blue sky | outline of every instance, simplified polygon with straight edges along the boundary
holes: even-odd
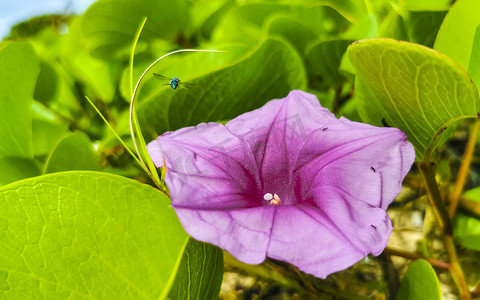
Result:
[[[20,22],[27,20],[32,17],[46,14],[71,12],[81,13],[87,9],[95,0],[19,0],[0,0],[0,39],[8,35],[12,26]]]

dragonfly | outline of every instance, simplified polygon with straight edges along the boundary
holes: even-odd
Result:
[[[169,80],[170,82],[163,85],[169,85],[172,89],[176,89],[179,85],[185,88],[194,86],[194,85],[189,83],[185,83],[181,81],[177,78],[176,77],[172,78],[166,77],[157,73],[153,73],[154,77],[160,80]]]

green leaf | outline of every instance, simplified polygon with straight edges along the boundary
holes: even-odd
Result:
[[[454,233],[455,237],[459,238],[463,246],[467,248],[474,249],[480,251],[480,220],[474,217],[462,213],[458,213],[455,217],[454,222]],[[480,187],[479,187],[469,190],[464,193],[464,197],[472,201],[479,202],[480,206]]]
[[[249,3],[236,7],[235,7],[225,14],[222,19],[213,31],[212,36],[213,43],[225,43],[230,42],[240,44],[250,45],[251,46],[256,44],[263,38],[262,29],[264,22],[270,16],[274,14],[287,14],[289,10],[289,6],[276,3]]]
[[[33,126],[33,156],[41,156],[49,154],[53,148],[58,142],[61,137],[67,134],[68,129],[65,125],[51,122],[43,120],[36,120],[34,119],[32,124]]]
[[[470,64],[468,69],[468,73],[469,73],[478,90],[480,87],[480,32],[480,24],[478,24],[476,29],[475,34],[470,60]]]
[[[4,185],[23,179],[40,175],[41,173],[41,168],[39,163],[32,159],[21,158],[17,157],[0,157],[0,186]]]
[[[72,170],[99,170],[100,168],[97,156],[94,151],[92,143],[86,134],[82,132],[76,132],[65,137],[59,142],[50,155],[47,161],[45,169],[45,173],[51,173]]]
[[[191,14],[192,16],[192,22],[194,23],[194,27],[199,27],[199,33],[205,38],[210,38],[213,31],[218,24],[221,19],[229,10],[233,8],[236,3],[236,0],[208,0],[210,1],[194,2],[192,4]]]
[[[447,55],[459,64],[466,70],[468,70],[472,47],[476,29],[480,22],[480,1],[476,0],[463,0],[461,1],[456,1],[447,14],[438,32],[434,47],[434,49]]]
[[[98,172],[65,172],[38,177],[17,182],[0,188],[0,269],[0,298],[17,299],[162,299],[166,296],[181,258],[181,254],[188,237],[182,228],[167,198],[154,188],[123,177]]]
[[[363,18],[357,23],[350,27],[346,33],[342,35],[344,39],[358,40],[370,38],[374,38],[378,37],[378,26],[377,19],[375,15],[368,15]]]
[[[28,158],[32,158],[32,99],[36,80],[40,69],[39,64],[39,60],[32,47],[26,43],[12,43],[0,50],[0,142],[0,156],[14,156]]]
[[[186,0],[164,1],[122,0],[101,0],[94,3],[84,14],[82,26],[84,36],[87,41],[92,54],[94,56],[108,60],[123,54],[127,55],[132,42],[139,25],[145,16],[148,19],[142,32],[140,40],[147,41],[156,38],[164,39],[172,42],[177,38],[179,38],[187,27],[189,20]]]
[[[203,299],[201,300],[218,299],[220,289],[223,277],[223,252],[219,248],[209,244],[197,241],[191,238],[186,247],[176,277],[169,294],[169,299]]]
[[[267,25],[267,31],[270,36],[279,36],[290,42],[300,53],[304,53],[305,49],[310,42],[316,38],[315,33],[305,26],[304,26],[302,22],[291,17],[279,16],[271,19]]]
[[[438,142],[438,136],[450,125],[457,120],[468,117],[476,117],[480,106],[478,93],[467,73],[449,58],[428,48],[415,44],[386,39],[373,39],[352,44],[347,51],[349,56],[357,71],[356,84],[356,93],[358,97],[359,113],[363,120],[371,124],[379,126],[386,122],[390,126],[397,127],[407,134],[409,140],[415,148],[417,160],[422,160],[427,150],[429,156]]]
[[[434,270],[428,262],[422,259],[419,259],[410,264],[410,265],[402,280],[396,299],[397,300],[419,300],[423,299],[436,300],[436,299],[441,300],[441,292],[438,280]]]
[[[392,9],[387,16],[383,20],[379,29],[379,37],[396,39],[401,40],[407,40],[407,33],[405,23],[403,17],[396,10]]]
[[[186,81],[196,85],[190,88],[178,88],[174,90],[169,87],[161,87],[157,93],[141,102],[137,111],[142,127],[151,133],[151,138],[156,138],[157,133],[168,131],[191,125],[196,125],[202,122],[225,120],[233,118],[244,112],[260,107],[269,100],[286,96],[291,89],[304,89],[306,81],[305,72],[300,58],[294,49],[287,43],[278,39],[267,39],[259,48],[236,63],[192,80],[186,79]],[[153,80],[157,80],[151,76]]]
[[[96,98],[107,103],[111,102],[115,94],[116,82],[120,80],[122,64],[116,61],[110,62],[106,62],[91,56],[86,49],[87,45],[85,40],[81,38],[81,18],[77,18],[69,24],[69,32],[65,37],[62,49],[64,58],[63,63],[63,67],[73,76],[84,84],[86,88],[86,92],[90,95],[92,94]]]
[[[325,85],[325,88],[338,86],[344,79],[344,76],[338,71],[344,54],[349,44],[353,42],[352,40],[332,40],[330,41],[324,41],[316,43],[308,48],[306,52],[306,64],[310,77],[317,81],[321,82],[322,86]]]
[[[45,61],[41,61],[41,68],[35,88],[34,95],[34,99],[42,103],[47,104],[52,101],[55,97],[58,90],[58,82],[59,80],[58,75],[51,65]]]
[[[409,40],[412,42],[424,45],[428,47],[433,47],[437,34],[444,19],[448,11],[409,11],[406,23]]]
[[[406,0],[405,6],[407,10],[416,11],[434,11],[447,10],[450,6],[453,1],[449,0]]]
[[[325,5],[329,6],[333,8],[341,14],[352,23],[356,23],[357,22],[368,14],[368,11],[364,0],[318,0],[313,2],[319,5]]]

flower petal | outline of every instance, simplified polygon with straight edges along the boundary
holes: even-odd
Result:
[[[308,137],[299,154],[299,159],[296,165],[295,174],[302,198],[308,199],[308,192],[312,186],[333,186],[349,196],[351,201],[361,201],[370,205],[386,209],[400,191],[402,180],[409,170],[415,158],[415,153],[412,145],[406,141],[406,134],[395,128],[379,128],[365,124],[353,122],[342,118],[336,125],[330,125],[329,131],[316,130]]]
[[[164,134],[147,146],[149,152],[156,166],[163,166],[163,153],[168,153],[165,158],[167,167],[166,180],[170,191],[173,207],[177,206],[204,209],[241,208],[258,206],[259,201],[257,188],[259,177],[252,155],[243,141],[234,135],[223,124],[209,123],[179,130],[175,132]]]
[[[277,193],[281,198],[283,204],[294,204],[296,200],[294,196],[292,171],[302,144],[307,136],[313,131],[326,126],[332,122],[338,122],[334,115],[320,105],[315,95],[296,90],[289,93],[287,97],[283,99],[271,101],[261,108],[240,116],[225,124],[231,131],[247,143],[256,160],[264,193]]]
[[[351,237],[347,237],[323,212],[314,206],[304,205],[277,207],[269,246],[267,252],[268,257],[288,262],[296,266],[301,270],[319,277],[324,278],[334,272],[346,269],[364,257],[369,253],[369,248],[359,248],[351,241]],[[389,225],[387,230],[391,231],[391,223],[384,210],[377,208],[372,209],[363,207],[363,212],[369,212],[364,218],[373,217],[375,223]],[[372,231],[376,231],[372,226],[357,228],[358,235],[370,235]],[[337,199],[332,199],[331,203],[334,207]],[[387,232],[387,239],[390,232]]]
[[[258,264],[265,260],[268,245],[275,207],[269,206],[245,209],[223,210],[198,210],[187,208],[176,207],[175,210],[183,226],[187,233],[196,239],[216,245],[226,250],[239,260],[251,264]]]

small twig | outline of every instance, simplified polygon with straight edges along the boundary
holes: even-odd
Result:
[[[386,254],[397,256],[412,260],[421,259],[428,261],[431,265],[439,268],[446,269],[448,270],[451,266],[451,264],[450,263],[435,259],[429,258],[419,254],[402,250],[390,248],[391,247],[388,247],[382,252]]]

